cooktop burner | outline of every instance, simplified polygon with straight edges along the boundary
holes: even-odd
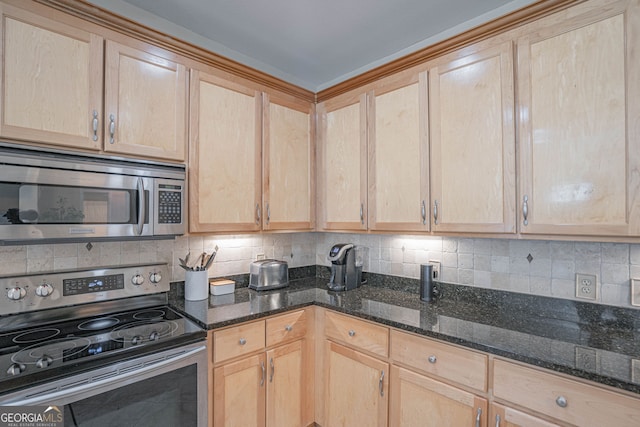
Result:
[[[125,357],[132,357],[175,346],[204,337],[204,333],[200,327],[167,306],[161,306],[86,318],[69,320],[0,334],[0,388],[56,378],[74,371],[97,367]]]

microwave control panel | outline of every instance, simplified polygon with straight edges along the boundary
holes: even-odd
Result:
[[[174,185],[160,184],[158,194],[158,224],[178,224],[182,223],[182,186],[178,185]]]

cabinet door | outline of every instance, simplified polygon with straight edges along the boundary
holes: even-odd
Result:
[[[507,43],[484,49],[460,58],[441,60],[429,70],[430,125],[432,154],[431,169],[433,230],[438,231],[469,232],[515,232],[515,151],[513,55],[512,43]]]
[[[609,1],[606,8],[595,2],[576,7],[571,16],[553,15],[539,22],[531,33],[518,40],[519,122],[521,145],[521,205],[522,213],[520,229],[522,233],[599,235],[640,235],[640,135],[637,124],[640,117],[640,64],[635,56],[640,44],[637,30],[640,14],[637,1]]]
[[[412,72],[406,75],[387,79],[379,84],[371,93],[372,98],[369,113],[368,128],[368,180],[369,184],[368,207],[369,216],[368,221],[369,229],[395,231],[429,231],[428,210],[429,201],[428,188],[429,160],[427,126],[427,88],[426,73]]]
[[[266,372],[265,355],[261,354],[230,363],[214,369],[214,392],[213,397],[214,427],[240,427],[265,426],[265,400]]]
[[[312,137],[314,133],[312,124],[313,106],[309,103],[282,96],[263,94],[263,200],[264,212],[262,225],[264,230],[307,230],[314,227],[315,211],[315,185],[312,179],[315,175],[315,155]]]
[[[187,77],[186,68],[183,64],[111,41],[107,41],[106,46],[104,147],[105,151],[167,159],[181,162],[185,160],[187,108]],[[161,52],[158,48],[153,52]]]
[[[102,107],[103,39],[97,35],[5,5],[1,5],[2,17],[1,26],[3,44],[2,49],[3,60],[2,65],[2,104],[0,134],[4,137],[81,148],[98,150],[102,145]]]
[[[495,425],[495,427],[557,427],[560,425],[546,421],[534,416],[503,405],[492,403],[490,407],[489,421],[490,425]]]
[[[319,158],[318,175],[319,197],[318,206],[322,229],[347,230],[367,230],[367,163],[366,154],[367,140],[366,117],[366,94],[346,94],[318,105],[319,135]]]
[[[243,231],[255,231],[260,229],[262,213],[260,201],[261,195],[261,160],[260,93],[244,86],[197,70],[191,70],[189,187],[190,213],[190,232]]]
[[[303,425],[304,385],[305,378],[304,374],[303,341],[299,340],[290,344],[281,346],[267,352],[268,374],[266,409],[267,427],[299,427]]]
[[[388,397],[388,364],[343,346],[327,341],[325,360],[326,365],[325,390],[325,416],[324,425],[335,427],[341,426],[345,427],[360,426],[382,427],[387,425]]]
[[[473,394],[396,366],[391,367],[391,393],[389,426],[398,427],[447,427],[473,426],[487,427],[487,401]]]

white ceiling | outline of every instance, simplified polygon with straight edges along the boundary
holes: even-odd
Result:
[[[94,4],[158,30],[194,44],[312,91],[317,92],[378,66],[535,2],[536,0],[262,0],[88,0]]]

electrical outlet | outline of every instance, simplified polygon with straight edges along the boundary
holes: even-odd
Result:
[[[432,269],[433,279],[440,279],[440,268],[441,264],[439,261],[433,260],[429,260],[429,263],[433,265],[433,271]]]
[[[640,279],[631,279],[631,304],[634,306],[640,306]]]
[[[264,260],[265,258],[265,254],[257,254],[256,259],[257,260]]]
[[[596,300],[597,294],[597,276],[595,275],[576,273],[576,297],[585,299]]]

